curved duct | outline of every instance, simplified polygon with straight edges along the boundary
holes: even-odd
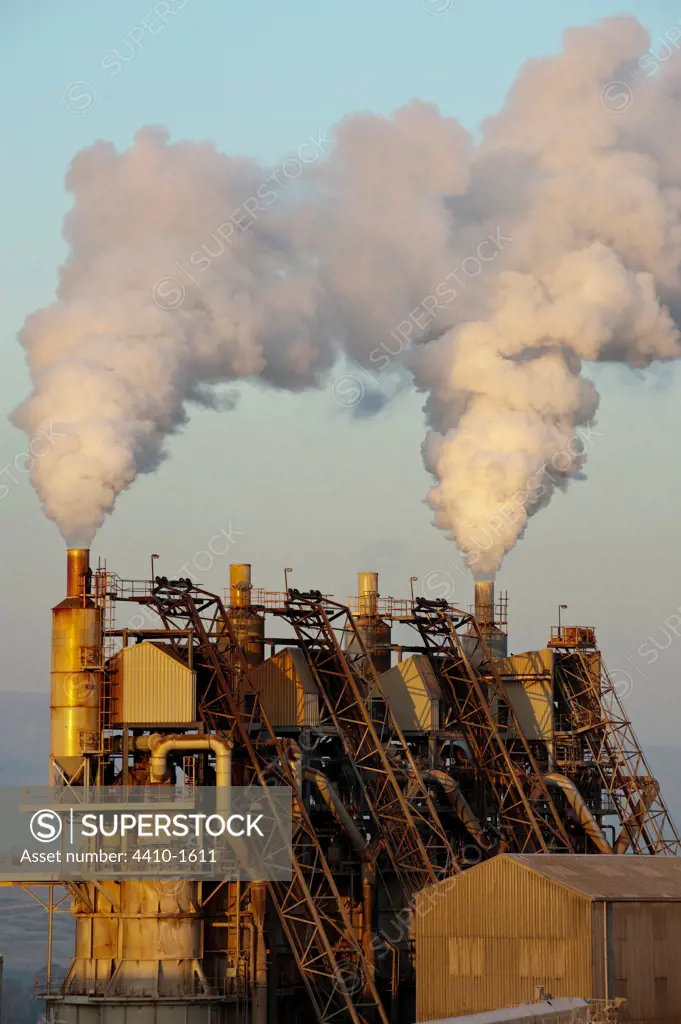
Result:
[[[444,771],[435,770],[420,773],[424,781],[432,781],[442,788],[469,833],[483,850],[490,850],[495,845],[463,796],[456,781]]]
[[[216,786],[226,787],[231,785],[231,768],[232,746],[230,741],[211,736],[169,734],[165,735],[154,734],[150,736],[132,738],[133,749],[151,750],[150,773],[150,782],[161,783],[167,781],[169,774],[168,760],[171,753],[182,751],[190,752],[209,751],[214,752],[216,759]]]
[[[313,782],[325,803],[333,815],[342,827],[353,848],[360,856],[362,862],[373,861],[374,857],[366,838],[362,835],[334,787],[323,773],[315,769],[304,767],[303,772],[303,779]]]
[[[577,820],[601,854],[612,854],[613,850],[606,838],[599,824],[585,802],[575,784],[568,778],[558,773],[551,773],[543,777],[546,783],[560,789],[564,794],[569,805],[573,811]]]
[[[373,887],[375,883],[375,854],[366,838],[360,832],[334,787],[323,772],[305,766],[302,771],[303,778],[314,784],[329,810],[342,827],[354,850],[358,853],[361,863],[362,889],[362,944],[369,971],[374,972],[374,945],[372,941]]]

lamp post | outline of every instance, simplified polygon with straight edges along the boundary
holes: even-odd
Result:
[[[411,599],[412,605],[413,607],[415,599],[414,596],[414,584],[419,578],[413,575],[410,579]]]
[[[559,637],[561,634],[561,610],[566,610],[568,606],[565,604],[559,604],[558,609],[558,625]]]
[[[289,567],[284,569],[285,579],[285,593],[288,594],[288,574],[292,572],[294,570],[293,569]]]
[[[152,587],[154,582],[155,577],[154,572],[155,562],[160,556],[157,554],[151,554],[151,577]]]

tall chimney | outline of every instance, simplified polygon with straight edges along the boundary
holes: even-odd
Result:
[[[378,613],[378,573],[374,572],[358,572],[358,612],[360,616],[375,617]]]
[[[100,729],[100,704],[102,669],[102,612],[88,596],[89,550],[85,548],[69,548],[67,552],[66,598],[53,609],[51,682],[51,782],[76,781],[81,784],[89,781],[86,769],[86,753],[98,748],[98,736]]]
[[[358,572],[358,586],[356,628],[368,649],[376,671],[380,674],[390,669],[392,661],[392,652],[387,648],[391,643],[391,628],[378,614],[379,591],[378,572]],[[346,635],[344,646],[350,655],[357,654],[353,647],[353,637],[351,631]]]
[[[251,564],[247,563],[234,563],[230,565],[230,604],[232,608],[249,608],[251,604]]]
[[[496,620],[495,609],[495,587],[493,581],[475,581],[475,608],[474,615],[481,633],[492,656],[496,658],[507,657],[507,636]]]
[[[85,578],[89,571],[90,553],[88,548],[69,548],[67,551],[67,576],[66,597],[82,597],[86,591],[86,582]]]
[[[249,665],[255,667],[264,661],[264,651],[265,619],[252,606],[251,563],[231,563],[230,568],[230,608],[229,615],[235,636]]]
[[[475,581],[475,617],[479,626],[483,629],[493,626],[495,622],[494,604],[495,600],[493,581]]]

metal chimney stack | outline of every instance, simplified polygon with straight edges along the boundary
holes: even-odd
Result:
[[[241,646],[248,664],[253,667],[262,663],[264,659],[264,644],[265,622],[264,617],[252,608],[251,564],[247,563],[232,563],[230,567],[230,616],[237,641]]]
[[[102,672],[102,613],[89,596],[89,550],[85,548],[69,548],[67,552],[67,566],[66,597],[53,609],[51,687],[51,761],[50,782],[55,783],[54,771],[61,780],[85,784],[89,783],[87,751],[98,749],[97,737],[100,729],[100,703]]]
[[[507,636],[496,621],[495,606],[495,586],[493,581],[475,581],[475,600],[474,615],[485,641],[493,656],[501,658],[507,656]]]
[[[387,622],[379,617],[379,594],[378,573],[364,571],[358,573],[357,612],[355,619],[357,629],[372,659],[376,671],[380,674],[390,669],[392,661],[392,654],[388,647],[391,643],[391,629]],[[353,652],[353,637],[349,632],[344,639],[344,647],[351,655]]]
[[[495,615],[494,610],[495,598],[494,581],[475,581],[475,617],[482,630],[487,629],[495,624]]]

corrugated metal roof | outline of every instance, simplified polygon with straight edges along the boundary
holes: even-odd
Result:
[[[506,1024],[511,1022],[515,1024],[536,1018],[548,1021],[559,1019],[580,1020],[586,1020],[589,1005],[585,1000],[578,998],[560,998],[558,999],[547,999],[541,1002],[474,1014],[447,1018],[436,1021],[427,1022],[427,1024]]]
[[[596,900],[625,900],[650,901],[667,899],[681,901],[681,858],[669,856],[597,855],[574,855],[548,854],[520,855],[504,854],[502,856],[560,884],[564,885]],[[471,870],[478,870],[485,865],[481,865]]]

